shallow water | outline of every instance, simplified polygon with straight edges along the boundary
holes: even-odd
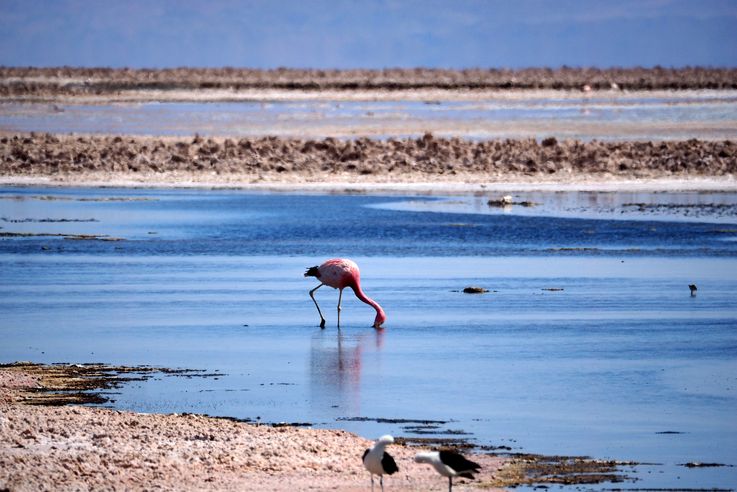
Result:
[[[479,445],[511,446],[514,451],[579,455],[659,463],[635,468],[641,481],[616,485],[634,488],[733,488],[737,482],[735,468],[690,469],[677,465],[693,461],[737,464],[737,241],[737,221],[714,223],[678,220],[649,220],[622,213],[617,220],[559,216],[541,206],[538,215],[436,211],[402,210],[396,203],[431,200],[426,197],[260,194],[231,191],[193,191],[0,188],[0,232],[103,234],[124,239],[116,242],[38,236],[0,238],[0,361],[92,362],[196,368],[225,373],[216,379],[163,377],[125,387],[112,396],[115,407],[147,412],[201,412],[271,422],[310,422],[319,427],[344,428],[371,438],[384,433],[418,437],[412,423],[383,424],[355,417],[443,421],[427,437],[464,437]],[[373,311],[350,295],[344,296],[343,328],[335,329],[336,291],[323,287],[316,294],[329,322],[323,331],[307,292],[316,282],[302,276],[304,269],[332,256],[353,256],[361,266],[364,288],[390,315],[385,331],[372,330]],[[482,295],[464,295],[458,290],[476,284],[493,291]],[[588,195],[570,194],[565,203],[599,203]],[[661,202],[684,203],[684,194],[657,195]],[[734,195],[718,194],[723,203],[736,203]],[[43,222],[39,219],[77,219],[85,222]],[[689,296],[689,283],[698,284],[697,296]]]
[[[169,102],[88,104],[0,103],[0,130],[28,132],[125,134],[164,136],[190,136],[194,134],[243,137],[270,135],[314,138],[368,136],[418,136],[429,130],[439,136],[461,136],[467,138],[518,138],[554,136],[562,138],[613,140],[625,139],[658,140],[695,138],[710,139],[737,139],[737,94],[733,91],[703,91],[679,95],[634,97],[606,93],[587,96],[542,97],[534,93],[478,100],[384,101],[334,101],[326,100],[215,102]]]

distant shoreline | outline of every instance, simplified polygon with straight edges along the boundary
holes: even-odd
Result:
[[[242,68],[125,69],[60,67],[48,68],[20,67],[0,67],[0,97],[5,99],[22,96],[50,96],[59,95],[86,96],[119,94],[134,91],[193,91],[214,90],[241,91],[255,89],[275,89],[291,91],[409,91],[433,89],[456,91],[539,89],[587,91],[607,90],[626,91],[638,90],[737,89],[737,69],[696,67],[676,68],[584,68],[470,69],[458,70],[415,68],[399,68],[379,70],[356,69],[350,70],[284,69],[262,70]]]

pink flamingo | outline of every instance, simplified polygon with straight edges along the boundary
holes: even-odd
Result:
[[[342,293],[344,288],[349,287],[353,290],[357,298],[363,302],[373,307],[377,312],[374,322],[373,327],[379,329],[386,320],[386,316],[383,310],[379,304],[365,295],[360,286],[360,274],[359,269],[355,262],[347,259],[336,258],[328,260],[319,266],[308,268],[304,275],[305,277],[312,276],[316,277],[321,283],[309,292],[310,296],[315,304],[321,319],[320,325],[321,329],[325,327],[325,319],[314,296],[314,292],[322,286],[326,285],[340,290],[339,299],[337,308],[338,322],[337,326],[340,327],[340,320]]]

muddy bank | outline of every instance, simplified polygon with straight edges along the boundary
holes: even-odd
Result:
[[[378,140],[363,138],[347,141],[334,139],[310,140],[271,137],[232,139],[191,138],[183,139],[140,137],[87,136],[80,137],[45,134],[0,136],[0,174],[5,177],[48,177],[61,180],[81,179],[103,181],[125,177],[140,181],[174,181],[307,182],[372,180],[379,182],[460,181],[464,180],[502,182],[522,178],[572,180],[579,178],[627,179],[716,177],[737,175],[737,143],[730,141],[707,141],[697,140],[658,142],[610,142],[545,139],[470,141],[457,138],[437,138],[430,134],[418,139],[398,139]]]
[[[737,88],[737,69],[692,67],[682,68],[580,68],[476,69],[454,70],[418,68],[413,69],[355,70],[278,69],[262,70],[235,68],[124,69],[59,67],[51,68],[0,67],[0,97],[79,95],[104,95],[129,91],[152,90],[156,91],[225,89],[234,91],[251,89],[322,90],[354,91],[359,90],[415,90],[419,89],[470,90],[544,89],[563,90],[647,90],[732,89]]]

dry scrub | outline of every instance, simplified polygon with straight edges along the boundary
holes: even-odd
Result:
[[[469,141],[457,138],[436,138],[429,134],[417,139],[406,139],[306,140],[270,137],[234,139],[169,139],[109,136],[79,137],[44,134],[5,136],[0,139],[0,174],[6,177],[30,176],[60,178],[117,176],[162,178],[184,172],[195,178],[210,179],[214,176],[254,181],[296,181],[349,180],[368,177],[377,181],[458,180],[471,176],[478,180],[502,181],[516,176],[549,177],[599,177],[640,178],[725,176],[737,174],[737,143],[730,141],[603,142],[559,141],[552,137],[539,142],[533,139],[516,140]]]

